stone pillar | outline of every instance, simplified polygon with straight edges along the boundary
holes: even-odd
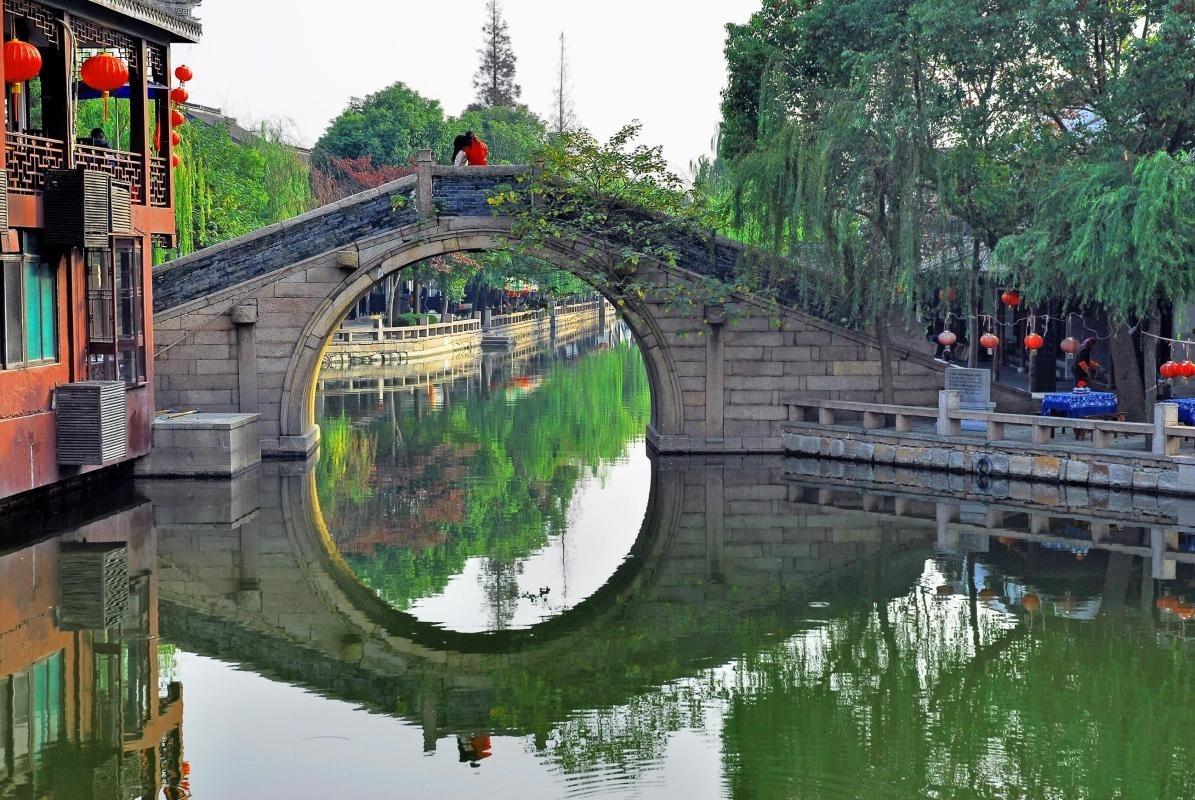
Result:
[[[1177,546],[1177,533],[1159,527],[1155,527],[1150,530],[1151,558],[1151,566],[1150,575],[1155,580],[1175,580],[1177,562],[1173,557],[1167,558],[1171,547]]]
[[[714,583],[725,583],[725,483],[724,468],[720,466],[706,468],[705,500],[707,578]]]
[[[487,331],[491,330],[492,324],[492,309],[487,307],[481,311],[482,330]]]
[[[952,525],[958,522],[960,515],[960,507],[958,503],[944,502],[936,502],[935,510],[937,541],[937,549],[944,552],[955,553],[959,551],[959,536],[956,530],[952,530]]]
[[[236,603],[243,608],[260,611],[262,607],[262,598],[259,561],[260,543],[259,523],[256,518],[243,524],[240,529],[238,575],[238,586],[236,594]]]
[[[604,298],[598,300],[599,322],[599,326],[604,331],[607,326],[607,304]]]
[[[1174,403],[1160,403],[1155,405],[1154,420],[1154,432],[1152,438],[1152,454],[1162,456],[1172,456],[1178,454],[1181,443],[1180,439],[1171,440],[1166,434],[1166,427],[1178,426],[1178,405]]]
[[[936,432],[939,436],[957,436],[961,434],[960,421],[949,417],[950,412],[959,410],[960,404],[960,393],[956,390],[940,390],[939,395],[939,402]]]
[[[257,299],[233,307],[231,314],[232,320],[236,330],[238,368],[239,412],[244,413],[259,413],[256,335],[256,326],[258,319],[258,310]]]
[[[706,371],[705,436],[707,442],[714,441],[721,442],[725,437],[725,367],[723,329],[727,321],[727,313],[725,307],[718,305],[705,306],[705,320],[708,326]]]
[[[433,152],[429,149],[419,151],[416,159],[417,167],[417,180],[415,200],[417,214],[427,217],[432,215],[434,210],[433,203],[433,177],[432,170],[434,163]]]

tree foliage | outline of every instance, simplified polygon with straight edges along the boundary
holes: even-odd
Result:
[[[522,89],[515,81],[517,59],[512,46],[507,24],[502,15],[502,10],[498,0],[487,0],[485,21],[482,28],[484,41],[478,52],[481,57],[481,62],[474,79],[474,87],[477,92],[477,104],[482,107],[516,106]]]
[[[636,276],[641,264],[651,262],[676,266],[679,254],[675,245],[677,234],[708,233],[707,208],[669,168],[660,147],[635,143],[641,127],[635,123],[626,126],[604,143],[584,130],[568,131],[556,137],[541,151],[542,168],[532,175],[519,177],[515,185],[502,187],[488,199],[494,210],[514,217],[512,232],[519,243],[519,253],[532,254],[564,242],[574,244],[579,273],[609,297],[645,296],[648,290],[668,300],[691,303],[705,298],[702,288],[678,282],[665,287],[647,285]]]
[[[404,166],[411,163],[421,149],[442,150],[448,130],[440,102],[426,98],[404,84],[399,82],[364,98],[353,98],[344,112],[333,121],[314,147],[316,165],[326,169],[329,158],[356,159],[368,157],[374,166]]]
[[[262,125],[248,146],[232,139],[227,125],[193,122],[180,128],[182,141],[176,150],[181,162],[174,175],[175,210],[178,227],[177,255],[183,255],[301,214],[314,206],[309,169],[286,139],[280,126]]]

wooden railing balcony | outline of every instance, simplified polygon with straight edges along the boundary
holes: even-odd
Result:
[[[142,155],[135,153],[90,145],[76,144],[75,149],[75,166],[106,173],[117,180],[129,184],[132,202],[136,204],[144,204],[143,191],[143,178]]]
[[[6,161],[8,174],[9,190],[15,193],[30,194],[43,191],[44,186],[44,175],[50,170],[64,169],[66,165],[66,147],[63,141],[22,133],[6,132]]]
[[[168,188],[168,163],[166,158],[160,157],[152,157],[150,163],[150,177],[149,190],[151,207],[166,208],[171,205]]]
[[[6,135],[6,159],[8,174],[9,191],[22,194],[35,194],[44,190],[44,175],[49,171],[65,169],[69,166],[65,142],[51,138],[8,131]],[[130,187],[132,203],[145,205],[142,156],[136,153],[82,144],[76,144],[74,156],[75,166],[107,173]],[[150,164],[149,199],[152,206],[162,208],[170,207],[168,188],[168,167],[166,159],[152,156]]]

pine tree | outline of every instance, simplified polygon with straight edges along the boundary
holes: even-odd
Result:
[[[481,56],[481,63],[474,80],[478,104],[484,107],[507,106],[516,106],[522,88],[514,82],[517,59],[513,51],[507,25],[502,16],[501,8],[497,0],[489,0],[486,9],[486,21],[483,27],[484,45],[478,51]]]
[[[572,95],[572,88],[570,67],[567,51],[565,34],[561,32],[560,37],[560,47],[557,74],[557,80],[552,113],[550,121],[553,133],[558,135],[573,128],[576,123],[576,118]]]

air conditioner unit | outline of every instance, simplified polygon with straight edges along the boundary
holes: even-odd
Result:
[[[128,429],[127,425],[126,388],[124,382],[88,381],[58,387],[56,406],[57,430],[57,461],[63,465],[102,465],[124,458],[127,453]]]
[[[0,231],[8,230],[9,226],[9,215],[7,186],[8,186],[7,170],[0,168],[0,188],[4,188],[0,193]]]
[[[72,170],[51,170],[46,172],[43,202],[45,221],[45,240],[48,245],[70,248],[108,249],[112,225],[111,179],[106,173],[80,168]]]
[[[58,623],[63,630],[105,630],[118,625],[127,612],[129,597],[129,584],[127,547],[121,543],[70,543],[62,545],[58,558],[58,582],[59,586]]]
[[[134,234],[132,215],[131,188],[128,183],[112,180],[110,184],[111,212],[110,231],[115,234]]]

